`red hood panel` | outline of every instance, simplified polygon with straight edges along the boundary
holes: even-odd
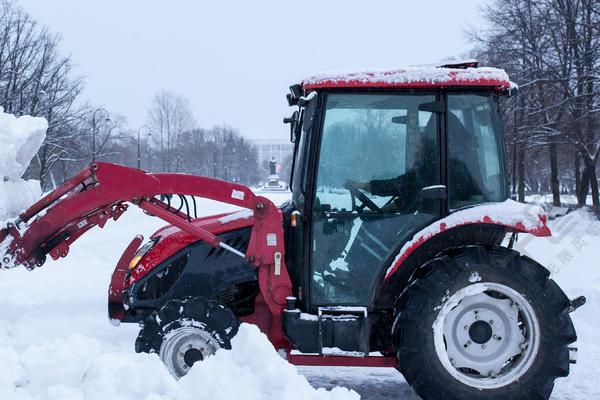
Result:
[[[138,280],[144,276],[161,262],[192,243],[198,241],[197,237],[172,225],[168,225],[161,228],[151,235],[152,239],[160,237],[159,241],[142,259],[133,271],[124,286],[128,287],[134,282]],[[243,210],[237,212],[225,213],[199,218],[192,220],[193,224],[206,230],[215,235],[234,230],[252,226],[254,222],[251,210]]]

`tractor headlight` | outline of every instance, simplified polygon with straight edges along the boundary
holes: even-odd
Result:
[[[151,240],[145,244],[137,250],[134,256],[131,260],[129,264],[129,270],[133,269],[137,266],[139,262],[152,248],[160,239],[160,237],[158,237]]]

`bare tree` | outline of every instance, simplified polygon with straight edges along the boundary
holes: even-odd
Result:
[[[12,1],[2,0],[0,4],[0,105],[8,112],[18,115],[26,114],[45,117],[49,124],[46,140],[29,169],[26,175],[34,176],[44,183],[48,176],[52,177],[52,169],[59,160],[69,157],[72,148],[65,145],[78,134],[77,129],[73,129],[83,112],[83,108],[75,103],[82,90],[82,82],[80,78],[73,75],[70,58],[59,53],[59,38],[41,26]]]
[[[506,102],[504,117],[506,123],[508,143],[512,150],[513,189],[518,189],[519,200],[524,200],[526,185],[530,191],[549,190],[553,195],[553,204],[560,205],[561,181],[563,189],[568,186],[577,190],[579,206],[583,205],[591,187],[594,206],[599,206],[596,166],[600,150],[600,133],[598,129],[600,45],[600,2],[595,0],[498,0],[484,10],[488,28],[471,34],[478,46],[476,53],[489,64],[504,67],[521,88],[521,95]],[[538,148],[547,148],[546,154],[539,153]],[[583,162],[583,172],[579,174],[580,162]],[[574,171],[566,174],[560,171]]]
[[[194,121],[189,103],[185,97],[165,91],[162,91],[156,94],[148,111],[147,122],[151,129],[153,136],[158,143],[158,147],[161,171],[179,171],[181,167],[181,156],[178,152],[181,142],[183,133],[194,127]]]

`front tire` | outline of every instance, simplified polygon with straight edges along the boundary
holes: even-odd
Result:
[[[179,378],[188,373],[193,364],[213,355],[218,349],[231,349],[231,340],[237,332],[239,324],[233,312],[228,308],[216,302],[202,298],[186,298],[186,299],[168,301],[160,310],[154,312],[146,319],[136,341],[135,352],[158,353],[167,368],[174,377]]]
[[[513,251],[502,247],[487,249],[481,246],[471,246],[457,249],[433,260],[419,270],[414,281],[401,296],[398,302],[394,333],[400,372],[423,399],[549,399],[555,378],[568,375],[569,369],[568,345],[576,340],[576,335],[568,313],[569,301],[557,284],[549,278],[549,272],[536,262]]]

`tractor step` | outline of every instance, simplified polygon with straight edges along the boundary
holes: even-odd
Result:
[[[282,322],[285,335],[293,345],[293,348],[305,354],[316,354],[320,356],[350,357],[349,358],[365,357],[369,356],[369,336],[370,326],[368,313],[366,307],[346,307],[342,306],[328,307],[319,307],[317,315],[302,312],[295,307],[295,299],[289,298],[287,307],[284,311]]]
[[[348,357],[369,356],[369,340],[367,319],[368,317],[367,307],[329,306],[324,307],[319,307],[317,317],[319,332],[319,354],[322,355]],[[348,349],[354,347],[345,340],[339,340],[344,336],[350,338],[354,336],[358,348],[354,349]],[[333,329],[326,330],[327,321],[331,321],[330,323]]]

